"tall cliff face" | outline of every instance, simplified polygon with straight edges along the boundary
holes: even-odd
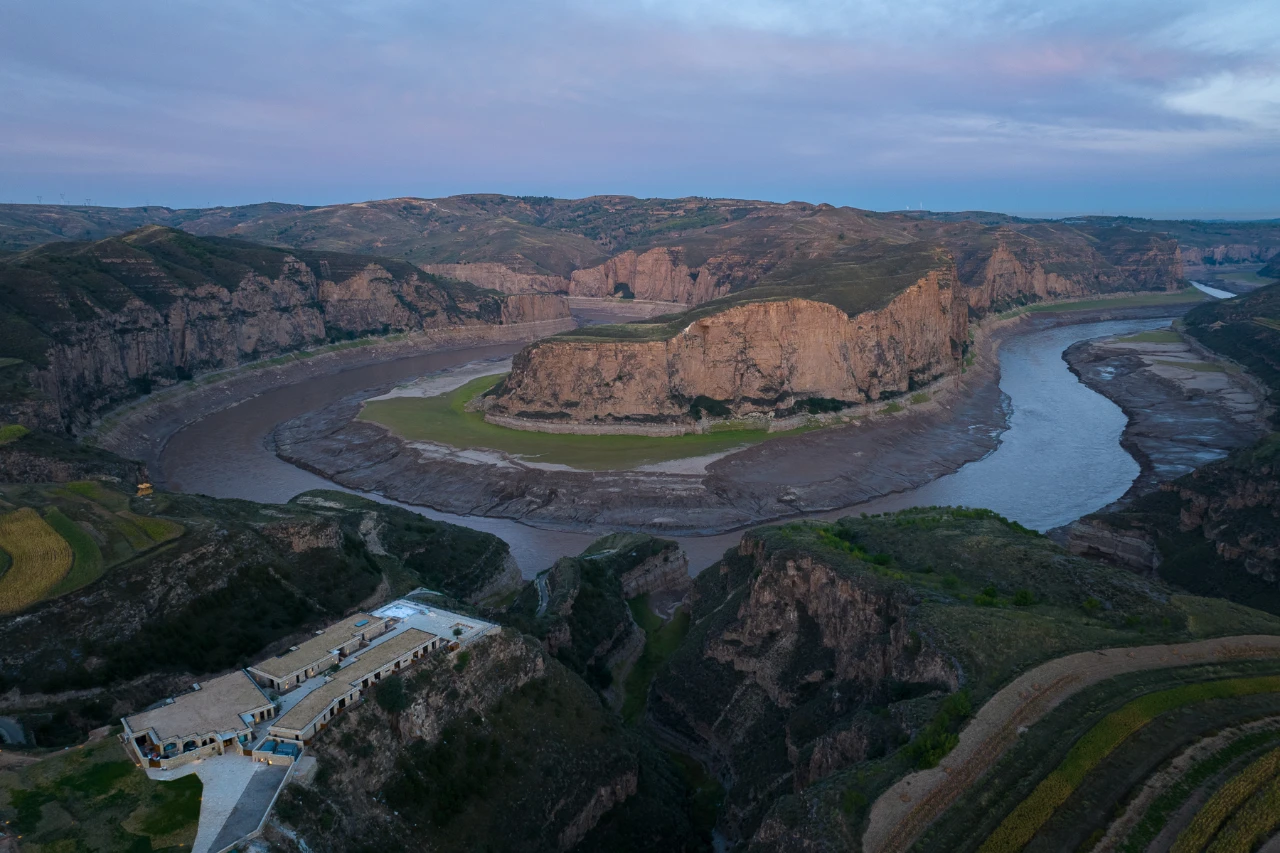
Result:
[[[459,655],[429,657],[402,677],[388,679],[397,686],[394,703],[384,683],[370,700],[338,716],[310,747],[320,765],[315,784],[285,790],[275,816],[293,828],[294,836],[276,839],[285,848],[320,852],[360,849],[443,851],[490,849],[525,851],[567,850],[579,844],[606,816],[637,794],[640,762],[620,727],[609,717],[593,693],[530,640],[510,630],[485,637]]]
[[[574,296],[595,297],[611,297],[623,295],[640,299],[697,305],[726,294],[730,284],[706,268],[692,269],[683,262],[683,251],[670,248],[656,248],[640,254],[630,250],[614,257],[598,267],[572,272],[569,294]]]
[[[736,414],[785,410],[800,400],[817,397],[857,403],[903,392],[958,369],[967,326],[966,309],[950,268],[931,271],[880,309],[851,316],[833,305],[805,299],[749,303],[696,319],[668,340],[603,342],[550,339],[522,351],[491,409],[516,416],[595,421],[673,419],[687,417],[691,403],[700,397],[722,402]]]
[[[569,277],[519,272],[498,261],[461,264],[422,264],[422,270],[509,294],[526,293],[551,293],[590,298],[629,298],[696,305],[726,294],[730,286],[730,277],[722,275],[724,263],[707,263],[702,268],[692,269],[684,263],[682,249],[663,247],[639,253],[631,250],[620,253],[599,265],[572,271]]]
[[[912,767],[933,766],[949,749],[966,716],[1014,678],[1046,660],[1079,651],[1188,639],[1222,613],[1236,612],[1235,624],[1274,624],[1274,620],[1218,601],[1175,595],[1161,581],[1070,555],[1047,539],[982,509],[929,508],[828,523],[812,521],[757,528],[717,564],[694,579],[690,633],[655,680],[648,702],[650,723],[716,773],[727,789],[719,829],[732,840],[750,838],[767,850],[850,849],[811,827],[828,823],[846,840],[860,837],[866,804]]]
[[[913,613],[918,602],[909,590],[843,572],[835,562],[813,553],[779,548],[749,533],[735,552],[694,580],[694,627],[677,656],[656,681],[650,699],[650,715],[656,724],[719,772],[729,790],[721,825],[732,838],[750,834],[763,809],[777,796],[799,790],[832,773],[883,752],[901,736],[901,722],[867,711],[888,701],[894,689],[906,696],[956,690],[961,680],[953,662],[921,639]]]
[[[119,238],[88,244],[55,244],[13,257],[0,264],[0,325],[5,332],[1,355],[19,357],[36,366],[30,382],[55,402],[64,420],[82,420],[120,400],[145,392],[153,385],[330,341],[370,334],[413,331],[463,325],[491,325],[567,317],[567,309],[559,297],[532,294],[510,297],[422,273],[407,264],[338,255],[295,253],[227,241],[206,240],[154,226]]]

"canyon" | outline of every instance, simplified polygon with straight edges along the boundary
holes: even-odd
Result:
[[[0,261],[0,321],[5,331],[0,355],[27,362],[26,383],[34,392],[8,406],[3,419],[33,427],[85,426],[112,405],[194,376],[370,335],[391,335],[470,327],[513,326],[570,320],[567,307],[561,297],[527,293],[507,295],[432,276],[406,264],[334,254],[295,253],[233,242],[218,242],[151,225],[124,236],[87,244],[57,243]]]
[[[105,576],[0,623],[0,708],[79,735],[127,705],[139,707],[249,655],[282,651],[329,617],[408,591],[506,625],[477,647],[432,659],[377,688],[307,748],[318,769],[283,792],[267,836],[280,849],[704,849],[716,842],[756,850],[855,849],[875,798],[910,771],[935,764],[970,713],[1031,667],[1076,652],[1277,629],[1274,617],[1197,591],[1276,611],[1275,440],[1251,446],[1268,411],[1238,397],[1237,378],[1198,370],[1200,344],[1225,351],[1266,385],[1274,367],[1274,295],[1191,309],[1188,341],[1138,349],[1122,336],[1147,332],[1192,304],[1147,298],[1185,285],[1185,256],[1214,257],[1214,249],[1125,221],[1034,222],[995,215],[934,217],[724,200],[558,200],[476,196],[311,208],[285,205],[188,213],[93,243],[63,242],[0,257],[0,323],[5,324],[0,421],[36,428],[0,445],[5,508],[65,515],[113,553]],[[1120,340],[1074,347],[1066,358],[1086,383],[1112,395],[1131,415],[1122,440],[1144,464],[1127,502],[1087,519],[1093,546],[1085,558],[990,510],[935,507],[879,515],[896,497],[1014,441],[999,357],[1030,336],[1104,318],[1127,318]],[[486,402],[492,416],[546,423],[684,426],[697,417],[770,419],[850,403],[848,421],[671,467],[596,472],[402,439],[356,416],[364,401],[414,377],[469,364],[470,377],[514,354],[513,373]],[[580,533],[592,529],[720,533],[696,545],[621,533],[536,563],[492,535],[424,518],[394,499],[460,514],[449,519],[482,528],[491,516]],[[122,519],[183,531],[136,553],[122,550]],[[307,492],[271,481],[275,467],[377,495]],[[1071,336],[1018,354],[1043,385]],[[1202,443],[1179,443],[1176,417],[1225,423]],[[889,501],[858,518],[797,518],[871,499]],[[171,225],[291,242],[276,248],[170,230]],[[1071,404],[1051,411],[1062,434],[1094,422]],[[643,322],[570,327],[625,307]],[[1205,449],[1232,453],[1161,488],[1156,481],[1201,464]],[[69,439],[96,422],[100,450]],[[1042,502],[1069,504],[1069,487],[1051,484]],[[156,494],[134,496],[148,469],[155,472]],[[1039,476],[1027,466],[996,489]],[[232,622],[265,626],[260,631],[226,632]],[[1050,440],[1035,452],[1070,458]]]

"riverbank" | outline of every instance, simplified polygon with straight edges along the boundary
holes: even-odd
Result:
[[[109,412],[83,439],[126,458],[144,462],[156,484],[164,485],[163,469],[159,462],[169,439],[181,429],[209,415],[234,406],[271,389],[374,364],[426,354],[486,345],[524,343],[576,327],[576,320],[567,318],[519,324],[456,327],[387,337],[362,339],[303,351],[218,372],[212,372],[152,394]]]
[[[1083,384],[1117,404],[1128,418],[1120,443],[1141,466],[1141,473],[1121,499],[1107,509],[1112,510],[1206,464],[1226,457],[1231,450],[1251,445],[1266,432],[1266,394],[1251,377],[1238,366],[1172,329],[1082,342],[1070,346],[1062,355],[1068,366]]]
[[[1102,320],[1177,315],[1185,306],[1154,305],[1037,313],[990,319],[978,328],[972,349],[973,362],[965,372],[929,390],[929,401],[871,415],[852,424],[791,436],[782,436],[711,461],[703,472],[679,473],[650,470],[586,472],[542,469],[502,454],[458,453],[439,445],[399,439],[376,425],[355,420],[362,401],[384,389],[354,394],[283,424],[274,434],[278,454],[286,461],[347,487],[452,514],[506,518],[547,529],[581,531],[629,530],[677,535],[709,535],[799,515],[828,512],[919,487],[988,454],[997,446],[1009,414],[999,388],[998,349],[1005,338],[1033,331]]]

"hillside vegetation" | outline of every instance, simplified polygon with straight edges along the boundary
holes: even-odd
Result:
[[[798,523],[757,529],[745,536],[742,545],[696,579],[690,634],[654,683],[649,719],[695,754],[707,755],[722,779],[731,780],[720,827],[734,837],[750,839],[758,830],[773,839],[764,849],[786,849],[788,826],[822,849],[840,849],[834,837],[853,837],[877,793],[910,769],[934,766],[948,753],[967,717],[1016,675],[1044,661],[1089,649],[1150,644],[1237,633],[1280,633],[1280,620],[1218,600],[1176,595],[1163,583],[1070,555],[1043,537],[982,510],[935,508],[830,523]],[[819,806],[779,796],[813,787],[815,798],[835,789],[836,804],[823,800],[821,822],[799,819]]]
[[[9,830],[21,838],[22,850],[38,853],[78,850],[112,853],[143,850],[153,851],[190,849],[195,839],[203,786],[195,773],[174,781],[155,782],[136,769],[115,737],[108,737],[75,750],[48,757],[38,763],[16,770],[0,771],[0,815]]]
[[[0,538],[12,564],[0,577],[0,592],[24,618],[0,621],[0,690],[50,694],[47,705],[22,714],[43,744],[74,742],[87,730],[166,695],[195,677],[239,667],[273,653],[360,605],[426,586],[460,602],[507,595],[520,581],[505,543],[491,535],[426,519],[412,512],[339,493],[306,493],[286,507],[163,493],[147,498],[134,497],[107,480],[90,480],[60,484],[0,485]],[[56,695],[67,690],[83,691],[64,703]],[[22,578],[35,578],[39,583],[16,584]]]
[[[1172,583],[1201,594],[1222,596],[1280,614],[1280,433],[1273,432],[1252,447],[1236,451],[1222,461],[1211,463],[1137,500],[1120,511],[1089,516],[1086,521],[1148,540],[1159,556],[1156,574]],[[1280,425],[1274,414],[1280,410],[1280,283],[1238,298],[1206,304],[1186,314],[1185,330],[1202,344],[1240,364],[1265,385],[1273,411],[1273,429]]]
[[[512,297],[427,273],[403,261],[330,252],[292,251],[224,238],[199,237],[169,228],[152,226],[94,242],[54,242],[0,259],[0,364],[6,372],[0,384],[9,386],[0,417],[30,426],[53,427],[16,402],[48,398],[64,421],[79,422],[107,406],[197,374],[308,347],[358,337],[469,325],[489,325],[565,316],[562,304],[529,297],[512,304]]]

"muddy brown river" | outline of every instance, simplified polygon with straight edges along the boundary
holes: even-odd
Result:
[[[1119,443],[1127,419],[1115,404],[1080,383],[1061,358],[1064,350],[1076,341],[1167,326],[1168,318],[1084,323],[1024,333],[1005,341],[1000,353],[1000,388],[1005,397],[1008,423],[994,452],[924,486],[816,517],[834,518],[854,512],[879,512],[921,505],[961,505],[988,508],[1041,531],[1065,524],[1120,498],[1139,474],[1139,466]],[[173,490],[266,502],[283,502],[306,490],[337,487],[332,482],[280,460],[269,446],[274,429],[284,422],[366,388],[375,388],[479,360],[505,358],[522,348],[513,344],[477,347],[421,355],[353,369],[276,388],[186,426],[170,438],[159,460],[163,483]],[[527,578],[550,566],[557,557],[582,551],[596,535],[535,528],[510,519],[450,515],[369,495],[437,519],[492,533],[506,540]],[[739,541],[740,531],[716,535],[676,537],[688,553],[692,572],[700,571]]]

